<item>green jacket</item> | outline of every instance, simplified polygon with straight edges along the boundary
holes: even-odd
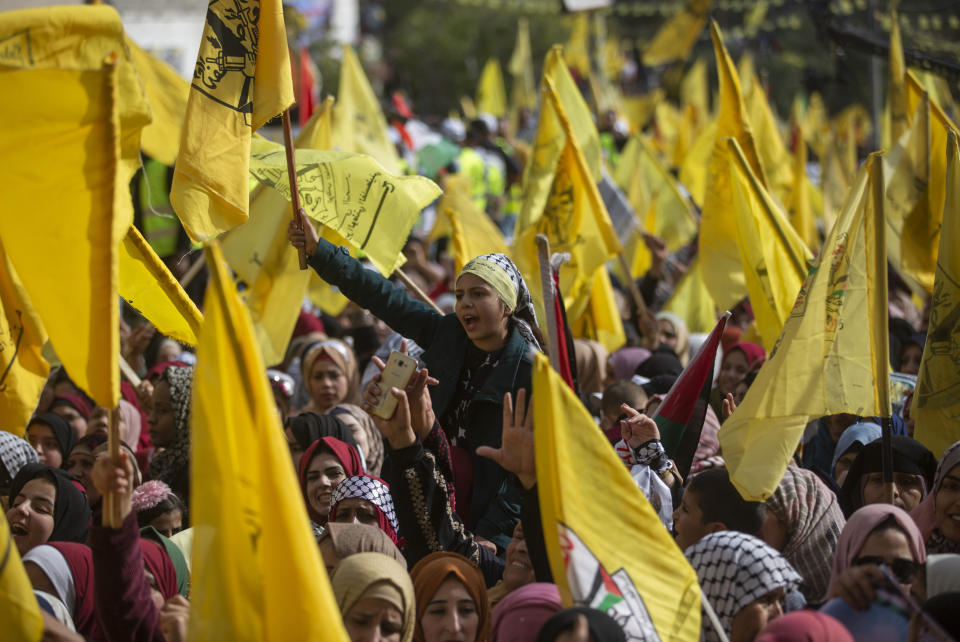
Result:
[[[344,249],[320,239],[318,247],[309,262],[323,280],[338,287],[344,295],[382,320],[398,333],[413,340],[425,350],[421,358],[430,372],[440,383],[430,389],[432,404],[437,417],[443,416],[454,394],[463,365],[469,339],[455,314],[441,315],[424,302],[415,299],[373,270],[366,269]],[[527,343],[514,328],[509,335],[500,362],[471,402],[467,413],[466,448],[472,452],[482,445],[499,447],[501,442],[503,397],[506,392],[516,393],[521,387],[530,392],[532,365]],[[512,531],[520,516],[520,493],[513,477],[492,460],[474,456],[474,483],[468,527],[474,533],[491,540],[504,549],[512,537]]]

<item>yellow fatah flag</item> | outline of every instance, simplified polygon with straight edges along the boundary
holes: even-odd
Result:
[[[191,411],[191,514],[194,530],[189,640],[268,640],[301,639],[348,640],[313,537],[270,388],[248,313],[239,298],[217,243],[205,247],[210,278],[204,308],[205,314],[193,380]]]
[[[534,362],[532,402],[537,478],[544,538],[552,572],[565,606],[585,606],[606,612],[620,624],[629,639],[685,642],[697,639],[700,631],[700,591],[695,573],[620,459],[579,400],[540,353]]]
[[[427,178],[419,176],[392,176],[372,158],[366,155],[305,149],[297,153],[297,169],[301,203],[307,215],[317,222],[334,230],[356,249],[361,250],[382,274],[389,275],[404,262],[402,250],[412,227],[422,209],[441,194],[440,188]],[[250,165],[251,175],[264,184],[275,189],[287,199],[290,195],[284,146],[264,140],[254,140]]]
[[[119,270],[118,291],[125,301],[146,318],[163,334],[189,345],[196,345],[202,319],[200,312],[175,278],[135,227],[131,226],[124,237],[118,252]]]
[[[396,175],[401,174],[401,167],[396,149],[388,135],[388,126],[376,96],[353,49],[348,45],[344,45],[333,124],[333,141],[337,149],[348,152],[361,153],[371,156],[390,173]]]
[[[716,308],[703,280],[701,274],[700,262],[695,259],[681,279],[670,298],[663,307],[664,311],[674,313],[684,319],[690,332],[697,333],[707,333],[715,326],[717,319]]]
[[[0,233],[6,253],[56,352],[77,385],[103,407],[114,407],[119,397],[118,245],[133,221],[129,183],[139,162],[140,131],[150,118],[132,63],[126,58],[121,20],[112,6],[77,6],[13,11],[0,14],[0,39],[7,54],[0,65],[0,94],[18,99],[2,101],[0,118],[9,125],[0,130],[0,157],[17,160],[0,173],[0,191],[4,196],[5,215],[0,217]]]
[[[718,123],[717,119],[712,119],[704,126],[688,148],[684,159],[680,167],[679,181],[689,190],[691,200],[702,208],[705,202],[709,177],[708,172],[715,142],[717,137]]]
[[[24,428],[36,408],[50,368],[42,353],[42,347],[48,338],[38,317],[24,291],[21,283],[0,242],[0,429],[19,435],[23,434]]]
[[[146,154],[167,166],[173,166],[177,157],[182,128],[191,86],[171,66],[143,50],[126,35],[125,42],[130,52],[131,58],[143,87],[149,105],[152,122],[143,129],[141,136],[141,147]]]
[[[803,241],[810,250],[817,250],[819,246],[819,239],[811,200],[815,190],[806,172],[807,158],[807,145],[802,133],[802,126],[796,121],[800,131],[796,139],[796,146],[793,159],[793,176],[791,192],[787,206],[790,223]]]
[[[751,87],[744,97],[758,155],[766,180],[766,188],[782,202],[786,201],[792,188],[794,174],[790,155],[782,137],[776,116],[768,102],[762,85],[754,73],[752,77]]]
[[[682,78],[680,90],[681,104],[686,107],[692,107],[695,111],[698,127],[709,117],[709,85],[706,61],[699,57]]]
[[[908,126],[907,100],[905,80],[905,76],[907,71],[900,33],[899,22],[897,12],[893,11],[891,17],[891,23],[889,49],[888,107],[889,111],[891,141],[896,142],[901,138]]]
[[[195,241],[209,239],[246,221],[248,217],[249,187],[247,171],[252,133],[294,102],[290,63],[281,3],[277,0],[250,0],[241,6],[230,0],[212,0],[209,4],[185,117],[170,197],[171,202],[187,233]]]
[[[590,291],[589,302],[586,310],[572,329],[572,333],[575,338],[585,338],[598,341],[611,353],[624,346],[626,342],[626,337],[609,274],[604,266],[595,271]]]
[[[772,349],[791,310],[806,276],[808,265],[812,263],[812,256],[781,210],[753,173],[734,138],[728,138],[731,181],[733,188],[733,200],[738,242],[748,292],[763,345],[768,350]]]
[[[884,241],[882,160],[876,154],[870,156],[860,173],[830,235],[802,287],[776,345],[737,410],[724,423],[720,441],[731,479],[743,498],[762,502],[776,489],[810,418],[846,412],[861,416],[890,417],[887,310],[887,267]]]
[[[737,140],[751,169],[763,186],[767,186],[740,89],[736,71],[723,43],[720,31],[716,23],[710,23],[720,85],[720,110],[715,141],[710,159],[699,237],[699,254],[702,266],[702,276],[719,309],[731,309],[746,293],[744,276],[736,241],[736,225],[731,205],[732,196],[728,166],[728,145],[722,140],[728,136]]]
[[[827,137],[828,141],[824,146],[825,154],[822,158],[821,183],[823,198],[823,216],[826,230],[832,229],[836,218],[850,188],[850,184],[846,177],[836,142],[836,134],[832,133]]]
[[[915,420],[915,438],[929,448],[939,458],[945,449],[960,438],[960,370],[956,346],[960,338],[960,254],[956,251],[960,243],[960,150],[956,131],[950,131],[948,135],[947,158],[947,188],[940,239],[938,260],[926,343],[917,381],[916,391],[910,413]]]
[[[499,61],[494,58],[490,58],[485,65],[478,83],[476,105],[478,112],[492,115],[498,118],[504,117],[507,112],[507,103],[503,77]]]
[[[530,43],[529,26],[527,18],[519,18],[518,23],[516,43],[507,67],[513,79],[512,90],[510,96],[512,107],[515,111],[524,107],[535,110],[537,102],[536,87],[533,66],[532,48]]]
[[[41,640],[45,628],[39,605],[29,578],[25,570],[20,556],[12,539],[8,522],[5,518],[0,525],[0,550],[5,551],[3,564],[0,568],[0,620],[3,624],[4,634],[8,639],[26,642],[36,642]]]
[[[564,58],[567,64],[581,75],[585,77],[591,74],[589,47],[589,21],[586,12],[582,11],[576,13],[572,19],[571,34],[564,48]]]
[[[509,248],[500,231],[493,223],[485,213],[474,209],[463,214],[447,208],[443,213],[449,221],[452,230],[451,239],[456,273],[459,274],[464,265],[471,259],[484,254],[493,253],[500,253],[509,254]]]
[[[657,66],[676,61],[683,61],[687,59],[706,24],[712,0],[688,0],[685,6],[676,13],[659,28],[651,41],[644,49],[642,53],[643,64],[647,66]]]
[[[564,61],[562,48],[555,46],[548,53],[544,64],[542,86],[549,82],[563,107],[563,112],[568,120],[578,145],[582,152],[589,171],[595,182],[602,180],[602,149],[593,115],[584,97],[569,71]]]

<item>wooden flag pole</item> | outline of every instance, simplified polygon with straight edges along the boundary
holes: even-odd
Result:
[[[292,134],[290,110],[288,107],[282,114],[282,121],[284,142],[286,153],[286,158],[291,196],[291,200],[294,222],[302,229],[301,218],[296,214],[302,211],[297,181],[297,175],[295,161],[295,151]],[[301,247],[298,250],[299,270],[306,270],[308,266],[305,248]]]
[[[193,262],[180,280],[181,287],[185,289],[199,273],[205,265],[202,254],[197,260]]]
[[[139,388],[142,382],[141,378],[137,374],[133,368],[125,359],[122,355],[118,355],[119,362],[121,373],[135,388]]]
[[[424,302],[431,306],[436,312],[442,315],[444,314],[437,304],[415,283],[400,268],[396,268],[394,273],[406,287]]]
[[[119,408],[112,408],[109,412],[108,441],[108,450],[111,461],[115,464],[119,464],[120,452],[119,417]],[[119,499],[114,492],[108,491],[104,496],[104,505],[103,520],[106,526],[110,528],[119,529],[122,525],[123,519],[121,515],[121,508]]]
[[[556,307],[553,277],[550,261],[550,249],[548,237],[543,234],[536,234],[540,278],[544,304],[548,336],[549,359],[552,367],[557,373],[561,373],[559,333],[557,326],[556,315],[555,311]]]

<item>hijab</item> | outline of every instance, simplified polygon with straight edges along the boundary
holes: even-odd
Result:
[[[326,414],[320,414],[312,412],[305,412],[298,415],[290,417],[286,421],[286,427],[289,428],[294,438],[301,448],[305,451],[315,442],[323,437],[333,437],[355,448],[357,446],[351,430],[341,421],[334,416]]]
[[[676,337],[676,346],[674,350],[683,365],[686,366],[690,357],[690,333],[686,323],[680,316],[669,312],[661,311],[655,315],[658,321],[665,320],[673,326]]]
[[[840,535],[833,560],[832,580],[852,565],[870,534],[891,517],[906,535],[915,561],[922,563],[926,561],[926,552],[921,534],[915,523],[905,511],[891,504],[880,503],[868,505],[859,509],[850,516]]]
[[[120,399],[118,404],[120,416],[126,427],[125,435],[123,441],[131,450],[136,451],[142,429],[142,420],[140,411],[136,406],[124,399]]]
[[[631,379],[640,363],[650,357],[651,353],[648,349],[636,347],[627,347],[614,352],[609,358],[609,363],[613,372],[614,377],[619,381],[627,381]]]
[[[307,386],[313,368],[318,360],[327,359],[334,363],[341,371],[347,380],[347,388],[346,397],[342,400],[351,403],[358,403],[360,399],[358,372],[356,358],[351,348],[344,342],[338,339],[326,338],[307,345],[302,354],[301,365],[301,374],[304,386]],[[307,408],[313,409],[312,398]]]
[[[60,447],[63,462],[62,467],[66,466],[68,456],[78,439],[76,433],[70,425],[64,418],[57,414],[52,412],[46,412],[34,416],[30,420],[27,426],[27,433],[32,425],[37,424],[42,424],[48,426],[51,430]]]
[[[754,642],[854,642],[854,637],[838,620],[827,614],[809,610],[802,610],[785,614],[770,622],[759,634]]]
[[[335,487],[331,496],[331,506],[329,521],[335,521],[337,505],[343,500],[350,498],[361,498],[370,502],[378,512],[378,525],[391,539],[398,548],[403,547],[398,535],[399,529],[394,504],[388,484],[381,479],[369,475],[362,474],[347,477]]]
[[[94,567],[91,549],[86,544],[71,542],[52,542],[32,549],[24,556],[24,562],[31,561],[43,570],[57,591],[58,595],[70,612],[77,632],[88,638],[100,639],[101,635],[95,613]]]
[[[925,492],[924,497],[930,494],[930,490],[933,486],[937,463],[931,452],[919,442],[909,437],[894,434],[891,439],[894,472],[919,475],[923,478]],[[845,513],[849,515],[863,505],[862,490],[862,478],[871,473],[882,472],[882,442],[878,440],[865,445],[852,464],[838,496]]]
[[[27,483],[35,478],[42,477],[52,482],[56,488],[56,496],[54,504],[54,526],[47,542],[75,542],[82,543],[86,541],[88,528],[91,518],[91,512],[87,499],[78,482],[64,470],[37,463],[31,463],[22,467],[12,482],[9,497],[9,505],[13,506],[13,501]]]
[[[476,257],[467,262],[459,273],[455,282],[464,274],[469,273],[480,278],[494,289],[503,303],[510,311],[519,332],[529,345],[539,350],[541,349],[532,329],[538,324],[531,296],[526,284],[518,268],[504,253],[492,253]]]
[[[151,478],[166,482],[187,504],[189,498],[179,484],[179,479],[185,474],[189,473],[190,441],[189,428],[192,384],[194,371],[192,367],[170,366],[163,370],[160,378],[168,383],[173,408],[176,433],[172,443],[162,451],[155,455],[150,465]]]
[[[555,614],[545,623],[537,637],[535,642],[552,642],[565,632],[573,631],[578,616],[582,615],[586,618],[591,639],[597,642],[626,642],[627,638],[623,630],[616,620],[605,612],[587,607],[581,606],[563,610]]]
[[[345,473],[348,478],[354,476],[363,474],[363,467],[357,449],[334,437],[323,437],[312,444],[304,453],[300,461],[300,467],[298,473],[302,495],[306,503],[311,520],[318,524],[322,525],[327,522],[327,518],[317,513],[312,507],[307,497],[307,471],[312,460],[316,456],[325,452],[333,454],[344,468]]]
[[[734,618],[742,609],[772,591],[781,588],[788,592],[800,584],[802,579],[785,557],[758,538],[736,531],[718,531],[704,537],[685,551],[685,555],[696,572],[703,595],[714,609],[728,637]],[[715,642],[720,639],[712,626],[704,625],[703,635],[707,642]],[[702,621],[708,621],[705,614]]]
[[[384,458],[383,438],[369,414],[357,405],[346,403],[340,403],[327,412],[341,421],[354,436],[354,441],[357,442],[357,432],[362,433],[366,445],[365,449],[361,449],[366,471],[377,476],[380,472]]]
[[[683,370],[683,366],[678,356],[669,348],[665,346],[659,346],[647,359],[640,363],[636,369],[635,374],[648,379],[652,379],[658,375],[666,374],[670,375],[679,376]]]
[[[939,461],[930,493],[911,513],[911,515],[920,529],[930,553],[955,553],[960,552],[960,544],[947,540],[936,526],[935,509],[936,496],[940,489],[944,476],[960,463],[960,441],[954,443],[945,450]]]
[[[836,481],[834,474],[837,463],[841,457],[845,455],[854,445],[858,444],[861,448],[872,442],[881,438],[882,434],[882,430],[880,426],[871,422],[860,422],[850,426],[841,433],[835,448],[829,472],[830,477]]]
[[[363,598],[378,598],[386,601],[395,607],[403,616],[401,642],[412,642],[416,620],[414,590],[405,566],[385,555],[373,552],[365,552],[353,555],[343,560],[332,573],[330,580],[332,589],[342,616],[345,618],[353,607]]]
[[[763,348],[757,344],[749,342],[739,342],[732,345],[724,351],[724,357],[731,352],[735,350],[740,350],[744,355],[751,371],[756,369],[765,361],[766,354]]]
[[[92,413],[93,408],[89,401],[79,394],[68,394],[60,394],[54,398],[49,408],[51,411],[54,407],[66,405],[70,406],[76,410],[84,419],[89,420]]]
[[[549,618],[563,608],[558,588],[555,584],[534,582],[523,586],[515,590],[502,599],[493,610],[491,626],[491,641],[496,642],[527,642],[534,640]]]
[[[931,554],[927,556],[926,567],[926,595],[928,599],[942,593],[952,593],[960,591],[960,554]]]
[[[465,557],[451,552],[436,552],[428,555],[419,561],[410,572],[416,598],[417,614],[417,623],[414,637],[417,642],[424,642],[424,634],[421,625],[427,606],[442,584],[452,576],[462,583],[475,603],[479,619],[476,637],[477,641],[488,640],[490,628],[490,611],[484,575],[479,568]]]
[[[0,431],[0,463],[7,475],[7,479],[0,479],[0,482],[8,482],[12,480],[23,466],[30,463],[38,463],[38,456],[36,452],[25,439],[4,431]],[[2,487],[6,487],[7,483],[2,483]]]
[[[145,566],[155,578],[158,589],[166,601],[178,594],[178,579],[176,570],[169,556],[162,546],[153,540],[143,538],[139,540]]]
[[[767,508],[787,527],[787,537],[781,552],[803,578],[801,590],[808,604],[819,604],[825,601],[831,573],[831,560],[845,520],[835,496],[816,474],[810,471],[790,464],[773,495],[766,501]]]
[[[151,526],[147,526],[140,529],[140,535],[143,540],[150,540],[159,544],[167,556],[175,571],[176,587],[176,592],[187,598],[189,592],[190,574],[186,559],[182,550],[171,540],[162,534],[155,528]]]
[[[366,552],[375,552],[391,557],[406,567],[407,562],[398,548],[386,533],[380,528],[366,524],[329,522],[319,539],[318,543],[328,539],[332,542],[336,556],[342,560],[353,555]]]
[[[581,392],[585,394],[602,392],[607,358],[608,354],[606,348],[598,342],[584,339],[574,339],[574,346],[577,371]]]

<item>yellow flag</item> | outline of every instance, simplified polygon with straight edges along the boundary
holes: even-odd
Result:
[[[248,217],[249,186],[247,171],[249,161],[251,134],[294,102],[290,63],[281,4],[278,0],[251,0],[240,9],[226,0],[212,0],[209,5],[180,141],[170,200],[188,235],[195,241],[209,239],[246,221]]]
[[[783,141],[777,119],[767,100],[764,89],[754,73],[750,88],[744,95],[749,121],[753,128],[753,135],[756,150],[766,178],[766,186],[770,193],[783,202],[787,199],[792,187],[794,175],[790,155]]]
[[[956,251],[960,243],[960,150],[955,130],[948,133],[947,157],[946,198],[943,211],[938,260],[927,338],[918,377],[916,392],[910,412],[915,419],[915,438],[926,446],[939,458],[949,445],[960,439],[960,397],[955,393],[960,387],[960,369],[957,365],[956,345],[960,334],[960,254]]]
[[[728,138],[731,181],[738,242],[748,292],[763,345],[768,350],[772,349],[791,310],[806,276],[808,266],[812,261],[812,256],[781,210],[753,173],[735,139]]]
[[[0,620],[3,624],[5,638],[27,642],[36,642],[41,639],[44,629],[44,625],[37,599],[30,581],[23,566],[22,560],[12,539],[8,522],[5,518],[0,525],[0,545],[5,553],[4,563],[0,568]]]
[[[698,127],[709,117],[709,83],[707,73],[707,66],[704,59],[698,58],[685,74],[681,82],[680,93],[682,106],[694,108],[696,114]]]
[[[537,98],[528,20],[524,18],[519,18],[518,23],[516,43],[508,65],[508,70],[513,79],[512,88],[510,98],[513,109],[518,110],[524,107],[531,109],[536,109]]]
[[[754,141],[750,124],[742,98],[736,71],[723,43],[717,23],[710,23],[720,84],[720,110],[715,141],[710,161],[699,236],[699,256],[703,267],[702,276],[719,309],[732,308],[746,293],[745,281],[735,238],[736,225],[731,205],[732,197],[729,172],[727,166],[728,145],[722,141],[727,137],[734,137],[738,142],[750,167],[763,186],[767,185]]]
[[[906,66],[900,33],[898,16],[897,12],[893,10],[891,17],[889,52],[888,104],[889,110],[891,140],[895,142],[899,140],[907,129],[908,122],[906,88],[905,84]]]
[[[571,33],[564,49],[564,58],[569,67],[576,69],[581,76],[589,76],[591,72],[589,46],[589,24],[587,12],[582,11],[576,13],[572,19]]]
[[[702,279],[699,261],[695,259],[688,269],[687,273],[683,276],[670,298],[664,306],[662,310],[676,314],[686,321],[689,331],[696,333],[707,333],[716,325],[717,319],[716,310],[712,299]]]
[[[807,145],[803,135],[802,126],[797,119],[796,124],[800,129],[799,134],[796,138],[796,146],[793,159],[793,174],[792,185],[787,207],[790,222],[796,232],[810,250],[819,250],[819,241],[811,199],[816,192],[806,172],[807,158]]]
[[[629,639],[684,641],[697,639],[700,631],[700,591],[695,574],[655,512],[582,404],[540,353],[534,364],[532,405],[538,490],[545,543],[551,568],[565,606],[581,605],[605,611],[621,624]],[[621,541],[631,541],[634,545],[624,547]]]
[[[718,123],[717,119],[712,119],[703,127],[698,135],[689,146],[680,168],[680,181],[689,191],[691,200],[702,208],[705,201],[709,177],[708,172],[715,142],[717,137]]]
[[[466,212],[462,215],[456,211],[447,208],[443,214],[448,218],[452,230],[451,239],[456,273],[459,274],[464,265],[471,259],[484,254],[493,253],[500,253],[509,254],[509,249],[500,231],[493,223],[485,213],[474,209]]]
[[[8,125],[0,129],[0,157],[17,161],[0,174],[0,191],[4,196],[5,215],[0,216],[0,232],[9,261],[13,265],[55,351],[77,385],[102,406],[114,407],[119,397],[119,338],[117,249],[133,218],[128,184],[139,161],[139,133],[150,117],[130,59],[126,58],[121,20],[112,6],[79,6],[15,11],[0,14],[0,39],[6,52],[0,72],[0,96],[15,97],[0,105],[0,119]]]
[[[611,353],[624,346],[626,342],[626,337],[609,274],[604,266],[595,271],[590,291],[589,302],[586,310],[577,323],[573,325],[571,331],[574,337],[591,339],[599,342]]]
[[[388,275],[403,263],[402,249],[421,210],[441,194],[439,187],[427,178],[419,176],[392,176],[371,157],[358,154],[312,150],[300,150],[297,155],[298,175],[301,202],[308,216],[337,232],[356,249],[362,250],[381,273]],[[250,165],[251,175],[264,184],[275,189],[287,199],[290,195],[284,146],[262,140],[254,140]]]
[[[189,345],[196,345],[202,317],[199,311],[180,285],[135,227],[130,226],[118,251],[119,271],[118,292],[130,305],[144,316],[163,334]]]
[[[498,118],[504,117],[507,112],[506,95],[503,77],[499,61],[495,58],[490,58],[485,64],[478,84],[476,106],[478,112],[492,115]]]
[[[874,153],[861,170],[832,231],[802,287],[792,311],[775,346],[736,412],[727,419],[720,434],[720,442],[733,483],[746,500],[764,501],[775,490],[810,419],[837,413],[889,417],[891,412],[888,387],[887,270],[884,236],[882,160]]]
[[[712,0],[688,0],[687,4],[660,27],[649,44],[644,49],[642,53],[643,64],[647,66],[656,66],[675,61],[684,61],[688,57],[706,24]]]
[[[20,436],[37,405],[49,371],[49,365],[42,355],[42,347],[48,338],[38,317],[24,291],[21,283],[0,242],[0,429]]]
[[[826,138],[828,142],[823,146],[825,153],[822,157],[821,184],[823,196],[823,209],[825,228],[829,231],[833,226],[850,188],[850,184],[846,177],[840,158],[840,153],[837,146],[835,133],[831,132]]]
[[[141,137],[141,147],[146,154],[167,166],[173,166],[177,156],[182,128],[191,86],[168,64],[159,60],[142,49],[125,35],[125,42],[149,103],[152,122],[143,129]]]
[[[205,314],[193,382],[191,414],[191,509],[194,532],[189,639],[196,640],[348,639],[311,531],[276,409],[248,315],[237,294],[217,242],[205,247],[210,279],[204,307]]]
[[[344,45],[333,124],[333,137],[336,148],[343,151],[366,154],[372,157],[392,175],[401,175],[401,168],[397,152],[388,135],[387,124],[378,100],[353,49],[348,45]]]

